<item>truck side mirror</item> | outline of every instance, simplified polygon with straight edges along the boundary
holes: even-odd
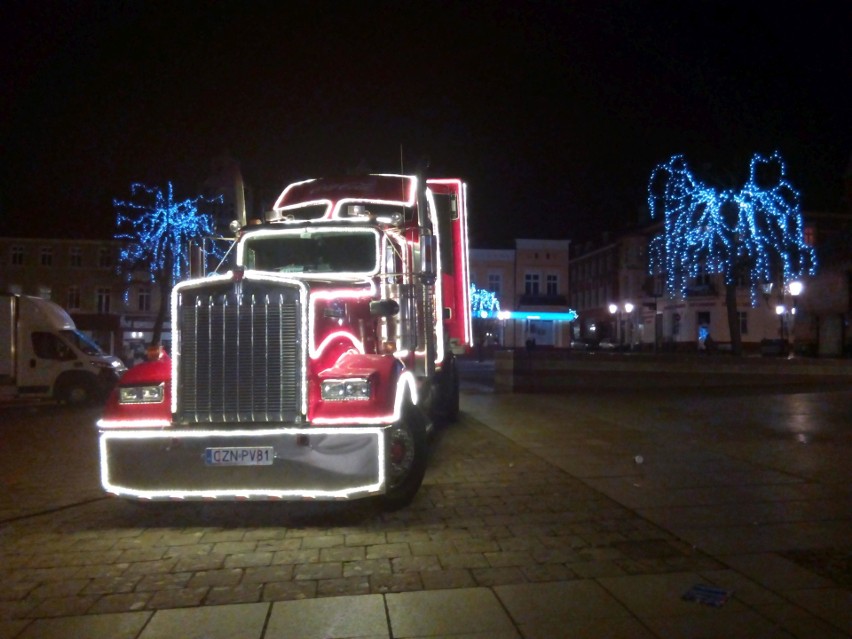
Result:
[[[371,301],[369,306],[371,315],[378,317],[389,317],[398,314],[400,309],[399,305],[394,299],[382,299],[384,300]]]

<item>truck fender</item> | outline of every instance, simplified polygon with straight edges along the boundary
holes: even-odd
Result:
[[[102,419],[98,424],[103,427],[126,427],[132,425],[150,424],[160,426],[170,423],[171,419],[171,361],[167,356],[158,360],[141,363],[127,370],[122,376],[110,394],[105,405]],[[156,385],[164,384],[164,395],[162,403],[152,404],[119,404],[119,387]]]
[[[331,367],[322,371],[317,375],[316,384],[312,385],[310,421],[317,424],[354,423],[392,423],[399,420],[406,396],[412,404],[417,404],[418,394],[414,376],[396,359],[388,356],[350,352],[344,355]],[[325,380],[362,378],[370,380],[371,392],[370,400],[344,401],[338,402],[321,400],[321,385]]]

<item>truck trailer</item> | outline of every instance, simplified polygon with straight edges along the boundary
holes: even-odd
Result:
[[[413,175],[380,174],[307,180],[288,185],[264,218],[236,223],[235,264],[225,273],[193,278],[176,285],[171,296],[172,353],[128,370],[108,400],[99,423],[101,478],[105,491],[126,498],[144,500],[343,500],[373,497],[389,509],[404,507],[415,497],[425,473],[429,431],[436,425],[454,420],[459,412],[459,381],[455,358],[471,345],[466,186],[460,179],[423,179]]]
[[[5,400],[19,398],[52,399],[72,404],[83,404],[98,399],[103,400],[126,368],[119,358],[105,354],[99,346],[78,330],[67,312],[52,301],[36,297],[14,294],[0,294],[0,392]]]

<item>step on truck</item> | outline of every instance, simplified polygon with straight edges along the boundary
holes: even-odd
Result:
[[[126,498],[145,500],[341,500],[375,497],[389,510],[407,505],[418,491],[425,473],[429,430],[436,424],[454,420],[459,410],[459,382],[455,359],[471,344],[466,185],[459,179],[424,179],[408,175],[371,175],[308,180],[288,185],[263,220],[237,221],[234,263],[228,272],[190,279],[176,285],[171,296],[172,353],[128,370],[108,400],[99,423],[101,480],[105,491]]]
[[[62,307],[47,299],[19,294],[0,294],[0,398],[7,400],[36,399],[56,400],[70,404],[83,404],[104,399],[126,368],[121,359],[104,353],[98,345],[77,329],[71,317]]]

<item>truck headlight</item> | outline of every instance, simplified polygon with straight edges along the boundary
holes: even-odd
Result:
[[[164,384],[145,386],[119,387],[119,404],[159,403],[163,401],[164,391]]]
[[[352,378],[350,379],[342,379],[324,380],[321,384],[321,395],[323,400],[328,401],[339,401],[368,400],[371,396],[371,385],[369,379],[361,378]]]

